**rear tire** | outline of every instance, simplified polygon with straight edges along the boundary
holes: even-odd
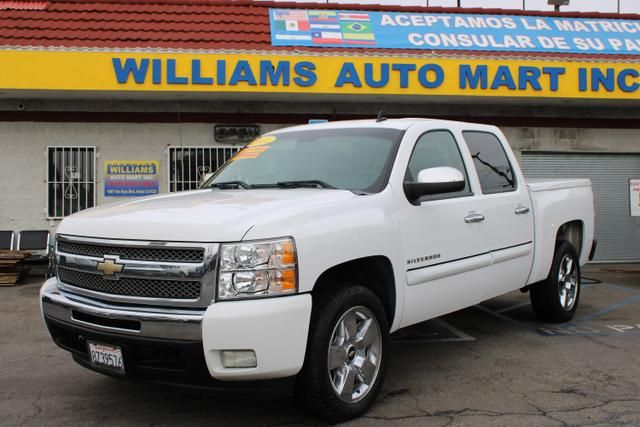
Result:
[[[387,367],[388,323],[383,306],[375,294],[365,287],[346,285],[340,288],[334,287],[315,301],[304,366],[298,378],[296,393],[296,400],[314,415],[335,422],[345,421],[362,415],[371,407],[381,388]]]
[[[568,241],[557,241],[552,265],[548,276],[546,280],[531,287],[530,292],[530,298],[533,309],[539,320],[556,323],[566,322],[572,319],[576,311],[580,295],[580,273],[579,258],[576,251]]]

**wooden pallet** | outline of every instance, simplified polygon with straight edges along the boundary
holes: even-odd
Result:
[[[0,286],[12,286],[16,284],[17,284],[18,280],[20,279],[21,273],[0,273]]]
[[[21,251],[10,251],[2,250],[0,253],[0,287],[12,286],[16,285],[23,275],[27,270],[23,262],[31,255],[27,252]]]

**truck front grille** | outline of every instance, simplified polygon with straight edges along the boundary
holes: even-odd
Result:
[[[79,288],[96,292],[107,294],[146,298],[154,298],[188,300],[195,300],[200,297],[201,285],[199,281],[188,281],[166,280],[147,279],[123,277],[118,279],[105,279],[101,274],[97,274],[82,272],[61,267],[58,267],[58,279],[65,284]]]
[[[191,263],[202,263],[204,258],[204,249],[200,248],[169,248],[116,246],[79,242],[73,242],[65,240],[58,240],[58,250],[65,253],[87,256],[102,258],[106,255],[118,256],[123,259],[141,261],[164,262]]]
[[[217,262],[219,243],[110,239],[65,235],[56,235],[56,261],[60,288],[64,291],[103,302],[131,304],[173,308],[205,308],[214,301]]]

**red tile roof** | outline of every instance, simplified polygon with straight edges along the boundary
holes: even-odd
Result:
[[[44,1],[39,2],[23,1],[0,1],[0,10],[8,9],[19,10],[44,10],[48,2]]]
[[[397,54],[426,55],[436,53],[414,50],[360,49],[271,47],[269,12],[269,7],[388,11],[450,13],[481,13],[523,15],[524,11],[499,9],[475,9],[408,7],[399,6],[315,4],[257,2],[246,0],[235,1],[197,0],[53,0],[46,2],[0,0],[0,46],[8,47],[115,48],[195,49],[202,50],[242,50],[347,53]],[[618,15],[594,13],[559,13],[566,17],[615,18],[640,19],[639,15]],[[566,54],[499,53],[491,52],[491,56],[566,57]],[[439,51],[437,55],[478,55],[483,53],[473,52],[449,52]],[[555,12],[535,12],[527,11],[527,15],[556,16]],[[607,55],[612,59],[630,58],[623,55]]]

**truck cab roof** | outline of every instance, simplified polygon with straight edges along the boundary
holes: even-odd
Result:
[[[406,130],[412,126],[418,124],[432,124],[434,128],[452,129],[457,128],[461,130],[467,130],[472,129],[477,130],[494,131],[498,129],[494,126],[456,121],[437,119],[413,118],[403,118],[401,119],[386,119],[382,121],[377,121],[376,119],[354,120],[349,120],[303,125],[294,126],[274,131],[278,133],[298,131],[310,129],[321,130],[355,128],[361,127],[364,128],[377,127],[389,129]]]

